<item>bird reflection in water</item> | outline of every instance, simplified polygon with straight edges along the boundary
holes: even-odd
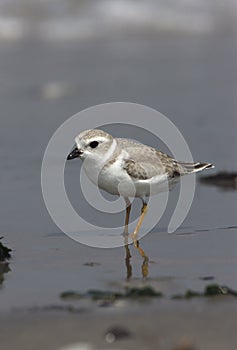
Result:
[[[145,253],[144,251],[140,246],[139,240],[134,239],[133,242],[133,244],[135,248],[139,253],[143,260],[142,262],[141,269],[142,276],[144,279],[148,277],[149,271],[149,258]],[[132,267],[131,260],[132,256],[130,250],[128,240],[129,236],[128,232],[124,232],[124,244],[126,256],[125,257],[126,275],[126,279],[129,280],[132,276]]]

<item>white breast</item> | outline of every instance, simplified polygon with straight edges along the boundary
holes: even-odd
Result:
[[[132,181],[129,176],[123,168],[123,161],[126,156],[127,156],[125,151],[122,151],[114,163],[110,164],[108,167],[104,167],[100,174],[99,179],[99,187],[105,190],[110,193],[119,195],[120,194],[125,196],[129,195],[125,192],[127,191],[129,186],[133,186]]]

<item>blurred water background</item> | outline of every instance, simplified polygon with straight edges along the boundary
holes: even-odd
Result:
[[[49,216],[43,202],[40,183],[40,171],[43,154],[51,135],[70,116],[85,108],[96,104],[114,101],[124,101],[140,103],[155,108],[171,119],[181,131],[191,149],[194,159],[213,162],[218,170],[236,171],[237,53],[237,1],[188,0],[166,1],[88,0],[84,1],[68,0],[0,0],[0,87],[1,119],[0,138],[1,177],[0,187],[1,205],[0,236],[4,236],[4,242],[13,249],[10,265],[11,271],[6,274],[0,292],[1,310],[38,305],[43,305],[57,301],[60,293],[67,289],[84,290],[91,288],[109,289],[113,284],[122,285],[126,275],[124,264],[124,252],[122,248],[107,250],[95,249],[75,243],[58,230]],[[158,283],[168,295],[172,290],[183,291],[187,288],[203,289],[203,282],[198,278],[208,275],[214,276],[216,281],[237,289],[236,266],[237,261],[236,240],[236,192],[205,186],[198,183],[195,197],[189,216],[175,235],[167,235],[166,230],[173,207],[172,199],[177,200],[178,188],[172,193],[167,212],[157,228],[142,240],[142,247],[154,263],[150,266],[149,283]],[[77,183],[79,167],[68,165],[66,169],[66,185],[73,203],[78,203],[78,210],[89,211],[88,207],[70,185]],[[141,258],[133,251],[133,276],[140,281]],[[112,219],[108,216],[99,216],[91,211],[91,219],[102,223]],[[151,141],[140,134],[140,140],[146,143]],[[99,263],[92,268],[84,264],[89,262]],[[121,136],[127,136],[128,130],[124,128]],[[116,220],[123,220],[122,214]]]

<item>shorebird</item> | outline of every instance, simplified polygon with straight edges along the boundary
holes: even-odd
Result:
[[[214,167],[211,163],[187,163],[182,161],[178,161],[166,154],[154,148],[134,140],[123,138],[116,138],[102,130],[96,129],[92,129],[81,132],[75,139],[76,145],[74,150],[68,155],[67,160],[78,158],[84,161],[83,167],[90,180],[100,188],[114,195],[120,195],[124,197],[126,205],[125,227],[124,232],[128,234],[128,227],[131,208],[131,203],[129,197],[139,197],[142,202],[142,206],[141,213],[136,226],[131,237],[136,241],[138,233],[148,209],[148,200],[149,196],[170,189],[179,181],[180,177]]]

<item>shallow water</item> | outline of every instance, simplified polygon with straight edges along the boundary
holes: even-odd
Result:
[[[51,135],[68,117],[85,108],[96,104],[113,101],[130,101],[153,107],[168,116],[179,128],[191,149],[194,159],[213,162],[218,170],[236,170],[236,136],[237,46],[236,37],[230,34],[188,35],[141,35],[129,33],[98,38],[84,41],[48,42],[36,37],[32,37],[12,42],[0,42],[1,58],[0,63],[1,87],[0,91],[1,111],[0,147],[1,165],[1,208],[0,235],[4,237],[4,243],[13,249],[10,265],[11,271],[4,275],[5,279],[0,290],[1,310],[7,311],[17,308],[47,305],[53,303],[63,303],[59,298],[60,293],[67,290],[85,291],[89,289],[121,289],[126,283],[125,248],[97,249],[88,247],[75,242],[59,231],[50,218],[44,205],[40,184],[40,171],[43,154]],[[167,298],[175,292],[184,292],[187,288],[202,290],[206,283],[200,277],[213,276],[215,282],[237,289],[236,208],[236,191],[227,191],[203,185],[198,182],[192,207],[187,218],[175,234],[167,234],[167,227],[178,196],[178,187],[171,193],[167,210],[159,224],[141,242],[141,246],[150,258],[149,277],[146,282],[142,280],[141,266],[143,261],[134,247],[131,247],[132,285],[150,284],[162,290]],[[77,181],[80,167],[71,163],[66,166],[66,185],[71,201],[100,225],[107,221],[108,226],[121,222],[123,215],[112,218],[108,215],[98,215],[84,202],[73,186]],[[141,133],[138,140],[154,145],[156,141]],[[129,136],[129,129],[121,128],[122,136]],[[99,263],[94,266],[84,265],[92,262]]]

